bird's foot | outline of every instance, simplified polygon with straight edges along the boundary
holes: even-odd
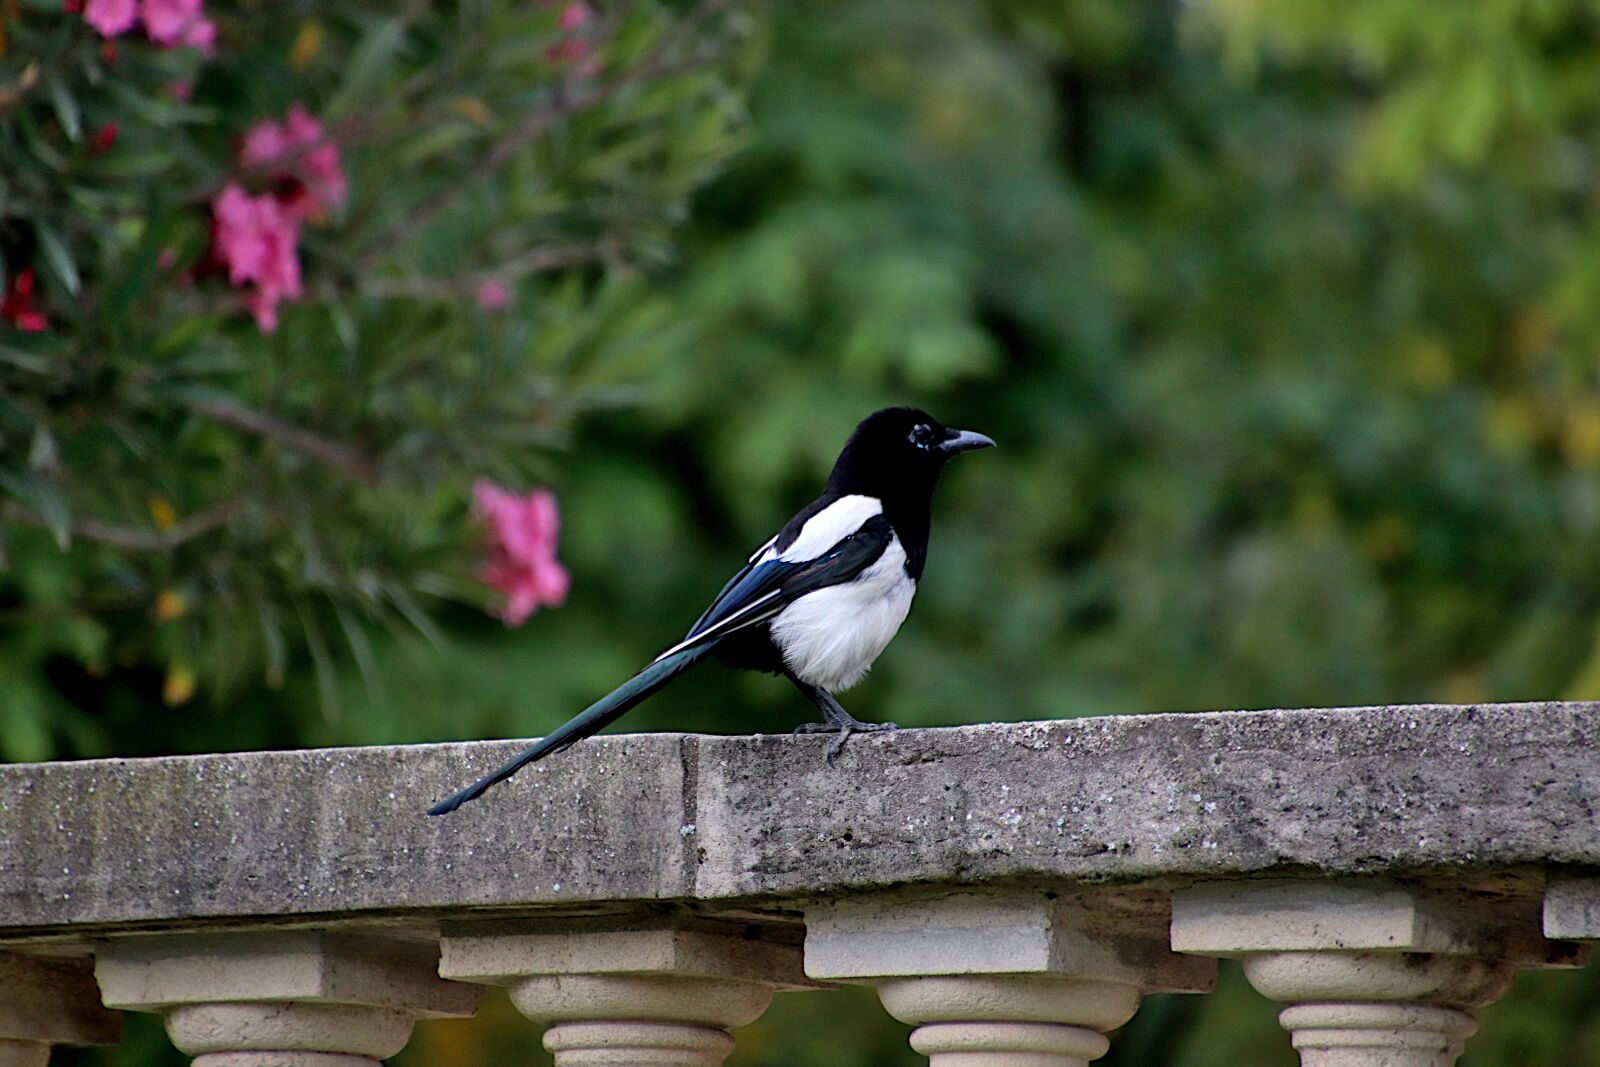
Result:
[[[827,722],[803,724],[795,728],[794,733],[798,735],[805,735],[821,733],[835,733],[839,735],[828,748],[824,760],[831,769],[834,765],[836,757],[841,753],[850,735],[857,733],[887,732],[899,729],[898,724],[891,722],[865,722],[852,719],[848,722],[840,723]]]

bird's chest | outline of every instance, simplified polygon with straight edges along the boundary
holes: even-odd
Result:
[[[836,692],[857,683],[894,636],[908,614],[916,584],[905,572],[905,553],[896,538],[878,559],[851,582],[818,590],[796,600],[770,622],[770,632],[789,669],[803,681]]]

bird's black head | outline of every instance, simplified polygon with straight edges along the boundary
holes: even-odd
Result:
[[[921,410],[909,406],[879,410],[860,422],[837,460],[829,482],[830,488],[840,493],[863,493],[887,500],[907,495],[927,499],[945,463],[958,453],[994,446],[995,442],[983,434],[951,429]]]

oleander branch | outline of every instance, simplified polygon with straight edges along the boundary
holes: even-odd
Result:
[[[326,437],[275,417],[226,400],[216,399],[201,399],[189,402],[190,410],[214,421],[276,442],[369,485],[377,482],[377,469],[372,459],[357,448]]]
[[[168,552],[225,525],[243,509],[243,499],[230,499],[188,516],[165,530],[159,530],[120,525],[87,518],[73,520],[68,527],[70,534],[74,538],[119,548],[141,551]],[[43,528],[49,525],[45,519],[19,504],[8,502],[0,510],[5,519]]]

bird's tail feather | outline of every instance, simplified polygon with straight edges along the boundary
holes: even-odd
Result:
[[[545,737],[535,742],[513,759],[428,810],[430,817],[446,814],[481,795],[490,787],[511,776],[523,767],[553,753],[560,751],[604,728],[651,695],[709,652],[719,642],[710,642],[660,659]]]

